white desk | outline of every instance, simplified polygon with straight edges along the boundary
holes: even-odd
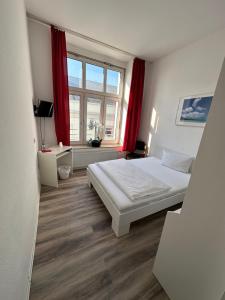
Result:
[[[71,166],[71,172],[72,174],[73,166],[72,147],[67,146],[61,147],[57,146],[55,147],[51,147],[52,152],[44,152],[38,151],[38,158],[40,174],[40,178],[41,184],[56,187],[58,187],[58,166],[63,165],[67,165]]]

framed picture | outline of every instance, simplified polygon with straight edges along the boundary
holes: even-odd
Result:
[[[204,127],[206,123],[211,104],[212,103],[213,95],[211,94],[202,94],[204,95],[200,95],[185,97],[180,99],[179,105],[176,118],[176,125]]]

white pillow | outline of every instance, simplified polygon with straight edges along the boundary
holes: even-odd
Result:
[[[162,161],[161,159],[161,164],[175,170],[185,173],[189,173],[190,171],[191,165],[193,161],[193,158],[189,156],[184,154],[171,151],[167,150],[163,150]]]

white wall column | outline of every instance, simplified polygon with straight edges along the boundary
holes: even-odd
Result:
[[[224,294],[225,288],[225,195],[224,191],[225,181],[225,123],[224,119],[225,107],[225,64],[224,62],[220,75],[207,124],[204,131],[189,187],[184,202],[181,214],[169,212],[166,219],[157,255],[154,267],[154,273],[172,300],[220,300]]]

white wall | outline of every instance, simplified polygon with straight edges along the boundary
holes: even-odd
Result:
[[[145,87],[143,108],[140,132],[139,137],[147,142],[151,143],[151,153],[160,156],[160,150],[162,146],[192,155],[196,155],[199,145],[203,130],[202,128],[193,127],[175,126],[175,120],[180,97],[210,92],[214,92],[219,73],[225,53],[225,29],[194,43],[152,63],[149,70],[149,79],[146,78]],[[151,119],[152,108],[154,108],[156,113],[154,128],[150,125]]]
[[[34,92],[34,103],[38,103],[38,99],[45,100],[53,102],[53,93],[52,70],[52,65],[51,42],[51,34],[50,27],[38,23],[30,20],[28,20],[28,27],[29,39],[31,58],[31,63],[33,80]],[[45,142],[47,146],[51,146],[56,145],[56,137],[55,132],[54,117],[50,118],[45,118]],[[39,146],[39,148],[41,144],[40,133],[40,121],[42,121],[42,129],[44,125],[43,119],[39,118],[36,118]]]
[[[23,300],[28,299],[30,271],[36,233],[39,197],[39,188],[37,172],[37,160],[36,131],[32,108],[32,101],[33,93],[29,54],[26,18],[24,4],[22,0],[2,0],[0,3],[0,17],[1,21],[0,32],[0,101],[1,105],[0,114],[0,142],[1,140],[0,157],[0,299],[9,300]]]
[[[225,165],[225,124],[224,120],[225,104],[225,62],[224,64],[216,90],[211,110],[209,114],[208,122],[205,128],[190,182],[184,201],[181,214],[169,212],[166,219],[153,271],[168,294],[171,300],[221,300],[225,290],[225,261],[224,257],[225,241],[224,227],[225,221],[224,214],[225,210],[224,191]]]
[[[35,97],[34,101],[37,102],[38,99],[53,101],[52,72],[51,49],[51,36],[50,27],[36,22],[28,18],[28,27],[30,47],[31,57],[32,72],[33,76],[34,92]],[[129,98],[129,92],[132,68],[133,60],[132,58],[129,62],[127,57],[127,62],[118,60],[114,58],[102,55],[102,54],[92,52],[87,49],[82,49],[77,46],[67,43],[67,51],[73,51],[82,55],[95,59],[108,62],[127,69],[125,80],[125,97],[123,113],[122,130],[122,135],[124,131],[124,122],[126,115],[127,105]],[[45,121],[45,139],[47,146],[51,146],[56,144],[56,140],[54,122],[54,118],[46,118]],[[40,134],[39,125],[40,119],[36,117],[38,134],[39,145],[40,147]]]

